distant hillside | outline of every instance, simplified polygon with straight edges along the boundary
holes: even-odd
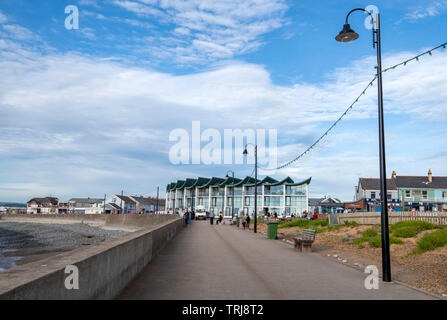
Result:
[[[22,203],[6,202],[0,202],[0,207],[27,207],[27,204],[26,203]]]

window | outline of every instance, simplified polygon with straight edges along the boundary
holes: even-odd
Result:
[[[392,194],[391,193],[387,193],[387,199],[390,200],[392,199]]]
[[[447,191],[443,191],[442,194],[442,198],[447,198]]]
[[[250,206],[250,197],[245,197],[244,205],[246,206]]]
[[[405,190],[405,196],[406,198],[410,198],[411,196],[411,190]]]
[[[270,204],[270,197],[266,197],[268,196],[264,197],[264,206],[269,206]]]
[[[376,198],[376,192],[371,192],[371,198],[374,199]]]
[[[422,191],[422,193],[423,199],[427,199],[428,197],[427,191]]]
[[[291,204],[291,197],[286,197],[285,200],[285,204],[286,206],[290,206]]]

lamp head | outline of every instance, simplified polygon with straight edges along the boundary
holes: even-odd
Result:
[[[246,148],[245,148],[243,152],[243,155],[246,156],[248,155],[248,152]]]
[[[360,36],[353,30],[352,30],[349,24],[344,24],[343,29],[336,37],[335,39],[340,42],[349,42],[357,39]]]
[[[229,178],[228,172],[226,175],[226,178]]]

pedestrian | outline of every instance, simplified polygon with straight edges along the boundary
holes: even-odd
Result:
[[[184,220],[184,223],[185,227],[186,227],[188,223],[189,213],[187,212],[185,212],[183,216]]]
[[[246,220],[246,225],[248,230],[251,230],[249,229],[250,225],[250,217],[247,213]]]
[[[243,217],[242,224],[244,231],[246,227],[246,217],[245,216],[241,216]]]
[[[213,225],[214,221],[214,214],[213,210],[210,214],[210,224]]]
[[[273,214],[275,219],[278,218],[277,212],[275,210]]]
[[[223,215],[221,211],[219,214],[219,217],[217,221],[217,225],[220,221],[221,225],[223,220]]]

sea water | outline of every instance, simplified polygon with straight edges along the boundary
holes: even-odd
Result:
[[[0,248],[0,272],[4,271],[8,269],[13,268],[17,265],[16,264],[15,262],[22,259],[22,257],[12,256],[6,256],[4,255],[5,253],[14,252],[18,250],[10,249],[4,249]]]

